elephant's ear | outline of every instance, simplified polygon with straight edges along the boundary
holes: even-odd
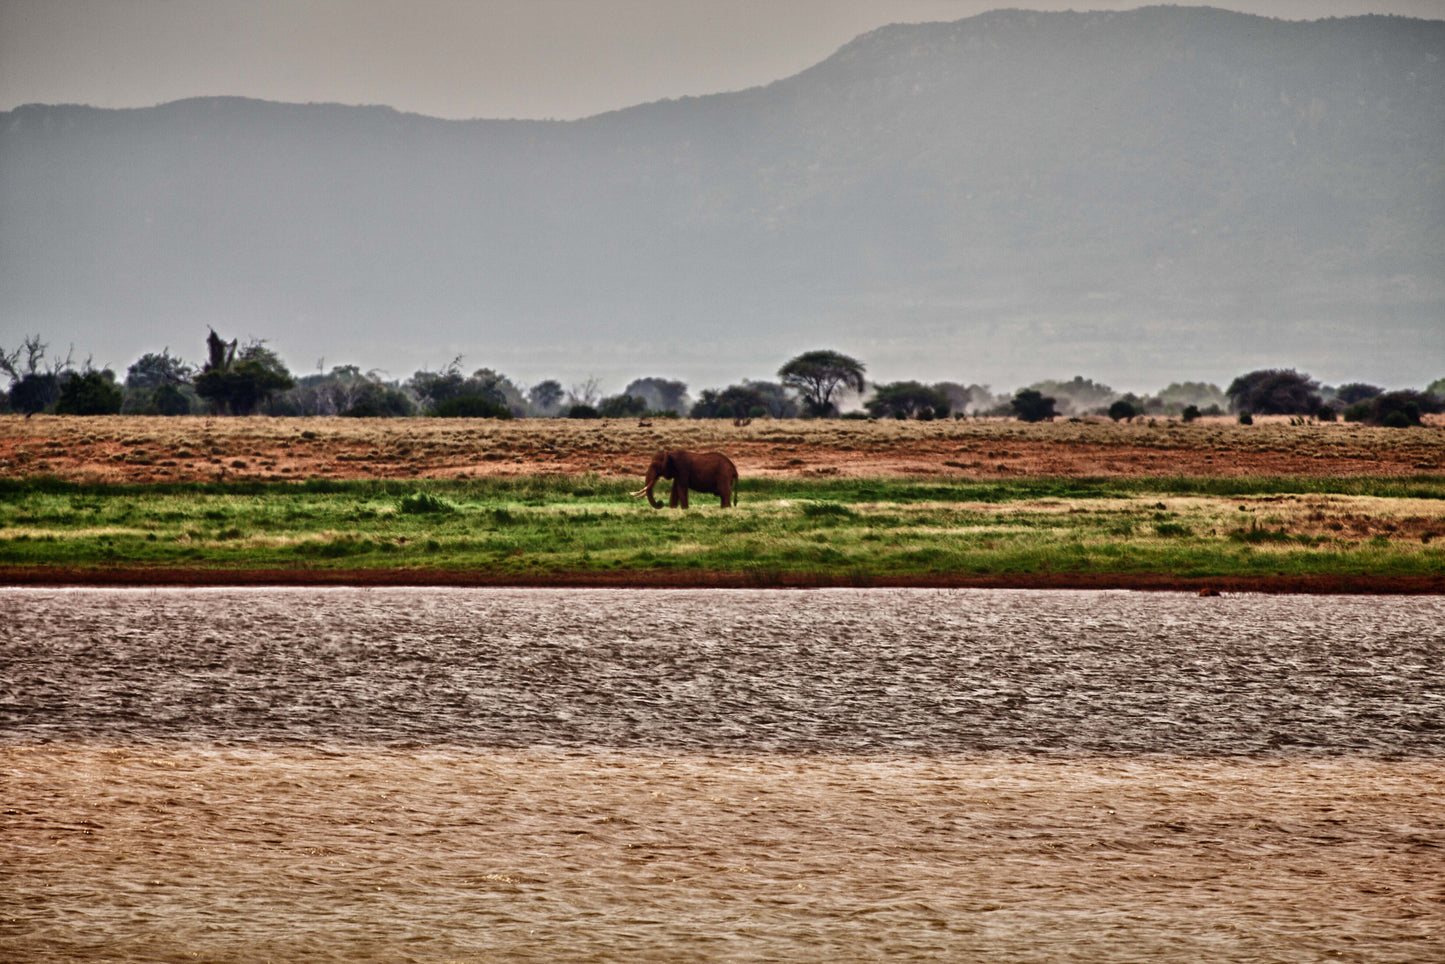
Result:
[[[677,468],[675,458],[673,453],[667,453],[664,460],[663,473],[665,477],[672,478],[677,474]]]

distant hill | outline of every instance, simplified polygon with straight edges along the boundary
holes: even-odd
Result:
[[[887,27],[860,37],[817,66],[764,88],[645,105],[574,122],[443,121],[386,109],[203,98],[132,111],[31,105],[0,115],[0,344],[31,330],[120,366],[163,344],[196,357],[208,323],[230,334],[265,336],[299,369],[321,356],[405,373],[455,354],[526,378],[600,373],[614,390],[633,375],[668,374],[702,385],[770,374],[790,353],[827,344],[860,355],[880,378],[996,379],[998,387],[1076,373],[1144,389],[1180,376],[1219,380],[1253,365],[1285,362],[1392,385],[1433,379],[1445,369],[1445,22],[1379,16],[1293,23],[1203,8],[1149,8],[1125,13],[995,12],[957,22]]]

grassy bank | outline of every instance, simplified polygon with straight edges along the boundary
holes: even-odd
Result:
[[[533,476],[455,481],[328,481],[308,483],[190,483],[90,486],[44,479],[0,480],[0,567],[87,570],[121,566],[217,570],[388,570],[471,571],[519,581],[578,574],[732,573],[767,582],[867,582],[968,574],[1162,574],[1184,578],[1439,576],[1445,569],[1445,477],[1054,479],[951,483],[865,478],[748,480],[739,507],[724,511],[701,496],[689,512],[652,509],[627,497],[631,483],[595,476]]]

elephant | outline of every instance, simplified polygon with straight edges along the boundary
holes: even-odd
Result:
[[[738,472],[733,462],[725,455],[715,452],[695,452],[677,450],[657,454],[648,468],[644,488],[630,494],[637,498],[645,497],[654,508],[662,508],[661,503],[654,499],[652,490],[658,477],[674,480],[671,490],[670,506],[688,508],[688,489],[720,496],[722,508],[736,505],[735,485],[738,479]]]

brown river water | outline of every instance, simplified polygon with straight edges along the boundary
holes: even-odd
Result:
[[[35,590],[0,591],[0,961],[896,961],[1445,961],[1445,599],[957,590],[685,591],[387,589]]]

